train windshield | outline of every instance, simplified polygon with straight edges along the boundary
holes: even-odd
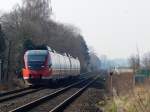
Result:
[[[44,55],[28,55],[28,62],[33,62],[37,61],[44,62],[46,58],[46,56]]]
[[[32,51],[28,51],[27,57],[27,61],[28,67],[29,69],[33,69],[34,70],[43,68],[45,66],[45,62],[48,55],[48,52],[44,50],[30,50]]]

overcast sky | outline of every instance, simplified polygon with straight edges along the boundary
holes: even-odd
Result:
[[[88,45],[93,47],[98,55],[100,55],[104,54],[111,58],[126,58],[132,54],[136,53],[136,46],[138,46],[140,50],[141,55],[142,54],[150,50],[150,1],[148,0],[52,0],[52,4],[54,16],[55,19],[60,22],[73,24],[74,25],[80,28],[82,35],[84,36],[86,41]],[[0,0],[0,9],[4,11],[8,11],[12,8],[14,4],[15,4],[21,1],[19,0]]]

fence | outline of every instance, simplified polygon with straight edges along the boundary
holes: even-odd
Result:
[[[147,70],[144,69],[137,71],[137,74],[136,72],[134,78],[135,76],[135,84],[141,84],[145,83],[146,79],[149,79],[150,77],[150,70]]]

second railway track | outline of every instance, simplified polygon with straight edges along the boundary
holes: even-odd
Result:
[[[62,110],[62,107],[66,106],[67,102],[69,103],[72,99],[73,98],[82,92],[83,92],[83,90],[87,88],[93,81],[94,82],[95,78],[94,80],[90,77],[91,78],[85,79],[83,80],[70,85],[66,87],[56,91],[52,93],[40,98],[28,103],[26,103],[26,104],[16,108],[16,109],[9,110],[9,112],[38,112],[36,111],[41,112],[49,112],[51,109],[51,112],[53,112],[57,111],[61,108]],[[59,105],[59,104],[61,101],[62,103]],[[61,107],[56,106],[58,105]],[[72,97],[72,98],[70,97],[71,95]],[[92,81],[90,80],[92,79]],[[69,99],[68,97],[69,95]]]
[[[24,89],[24,90],[19,92],[15,92],[11,94],[4,95],[0,97],[0,103],[4,103],[3,102],[12,100],[16,98],[25,96],[25,95],[33,93],[44,89],[45,88],[39,87],[41,88],[35,88],[37,89],[33,88]]]
[[[21,92],[29,89],[33,87],[27,87],[25,88],[24,88],[13,90],[7,92],[1,93],[0,92],[0,97],[3,97],[7,95],[11,95],[12,94]]]
[[[86,80],[91,77],[94,77],[90,75],[92,74],[87,73],[83,73],[82,75],[81,73],[79,78],[68,82],[64,82],[60,84],[55,86],[55,85],[49,88],[45,87],[29,87],[21,89],[15,90],[10,91],[5,93],[0,94],[0,112],[9,112],[14,111],[19,112],[21,111],[15,110],[21,108],[25,106],[25,107],[31,104],[31,108],[32,107],[34,107],[33,105],[36,105],[41,103],[39,100],[38,104],[36,101],[43,98],[49,96],[49,95],[51,96],[45,99],[49,100],[50,97],[56,97],[54,96],[55,92],[57,94],[56,96],[70,89],[76,85],[77,84],[84,80]],[[23,111],[25,110],[27,109],[23,109]],[[32,105],[32,102],[34,104]],[[44,101],[46,100],[41,100]],[[35,103],[34,102],[35,100]]]
[[[10,94],[8,97],[6,94],[5,98],[6,96],[6,100],[4,97],[0,97],[4,99],[3,102],[0,103],[0,112],[7,112],[13,109],[19,107],[17,106],[25,105],[23,104],[28,103],[39,98],[49,94],[63,87],[64,87],[70,83],[59,86],[61,87],[48,88],[44,87],[46,88],[40,89],[41,88],[37,89],[37,87],[34,91],[33,89],[33,93],[31,90],[31,93],[28,89],[28,93],[26,90],[26,93],[20,93],[20,91],[17,95],[16,93],[17,96],[13,95],[15,94]],[[9,96],[10,98],[10,99],[8,98]],[[24,95],[21,95],[22,94]]]

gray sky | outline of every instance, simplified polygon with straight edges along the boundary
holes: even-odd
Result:
[[[54,17],[57,21],[67,23],[73,24],[81,29],[81,33],[83,34],[88,45],[93,47],[98,55],[106,54],[108,57],[113,58],[126,58],[132,54],[136,53],[136,45],[138,45],[141,54],[146,52],[150,50],[149,48],[150,46],[150,9],[149,4],[150,6],[150,1],[148,0],[52,0],[52,5],[53,9]],[[15,3],[19,2],[21,0],[10,0],[8,1],[0,0],[0,9],[4,10],[5,11],[9,11]]]

